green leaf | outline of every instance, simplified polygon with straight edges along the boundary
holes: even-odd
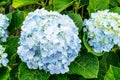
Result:
[[[53,80],[68,80],[67,75],[60,75],[55,77],[57,78],[55,79]]]
[[[17,54],[17,50],[18,46],[19,38],[18,36],[10,36],[12,37],[8,37],[8,39],[6,43],[6,53],[8,53],[9,65],[11,68],[9,79],[10,80],[19,80],[17,79],[18,71],[18,65],[20,62],[19,58]]]
[[[10,54],[8,55],[16,53],[17,51],[18,44],[19,38],[18,36],[12,36],[14,37],[9,37],[6,43],[7,46],[6,49],[7,47],[6,51]]]
[[[89,15],[92,13],[97,11],[98,10],[103,10],[109,8],[109,0],[89,0],[89,5],[87,9],[89,13]]]
[[[12,36],[14,37],[9,37],[6,43],[6,53],[8,53],[8,57],[10,62],[9,63],[11,66],[14,62],[16,57],[15,57],[17,54],[16,55],[17,51],[17,50],[19,38],[18,36]]]
[[[28,69],[28,68],[25,63],[21,63],[19,67],[19,80],[48,80],[48,79],[50,76],[50,74],[42,70],[38,70]]]
[[[76,59],[77,60],[72,63],[71,64],[69,67],[70,69],[68,73],[71,74],[76,74],[81,75],[85,78],[97,78],[98,73],[99,69],[99,62],[96,56],[94,56],[91,54],[86,53],[86,54],[81,56]]]
[[[1,69],[0,67],[0,80],[8,80],[8,79],[10,75],[10,69],[6,67],[2,67]]]
[[[18,72],[19,74],[18,69],[18,65],[15,65],[17,64],[19,63],[15,63],[14,65],[11,66],[13,66],[10,72],[9,80],[18,80]]]
[[[89,3],[89,0],[80,0],[80,4],[83,5],[85,5]]]
[[[101,56],[105,53],[98,53],[93,51],[93,50],[89,45],[86,40],[86,33],[84,33],[83,38],[83,42],[89,53],[91,53],[97,56]]]
[[[118,0],[117,1],[120,5],[120,0]]]
[[[120,14],[120,7],[115,7],[110,9],[111,12],[115,12],[119,14]]]
[[[38,0],[12,0],[12,6],[15,8],[21,7],[26,5],[33,4],[38,4]]]
[[[112,7],[117,7],[118,5],[118,4],[117,0],[109,0],[110,2],[110,4],[108,4]]]
[[[68,79],[69,80],[88,80],[84,78],[83,77],[83,76],[75,74],[69,74],[67,75]]]
[[[60,74],[56,74],[58,75],[51,75],[49,79],[50,80],[69,80],[66,74],[62,75]]]
[[[63,0],[65,1],[59,0],[54,0],[54,5],[53,3],[54,7],[54,11],[55,10],[59,12],[60,12],[72,5],[74,1],[72,0]]]
[[[9,19],[11,23],[12,17],[12,13],[9,13],[6,15]]]
[[[5,5],[11,1],[9,0],[0,0],[0,6],[3,5]]]
[[[11,20],[10,26],[8,27],[8,30],[9,30],[10,34],[13,34],[16,33],[17,30],[20,29],[21,26],[25,17],[24,17],[24,13],[22,11],[15,11],[15,12],[11,13],[8,14],[9,17],[13,18]],[[13,14],[11,15],[11,14]],[[12,17],[11,17],[12,16]]]
[[[24,15],[25,18],[28,14],[28,13],[36,11],[35,10],[35,8],[29,8],[27,9],[26,9],[22,11]]]
[[[105,54],[103,55],[101,60],[100,61],[100,66],[98,76],[99,79],[103,80],[106,72],[108,70],[109,66],[109,65],[118,66],[119,66],[119,58],[117,54],[112,52],[107,53],[109,54]]]
[[[67,14],[74,22],[79,29],[79,33],[81,31],[82,27],[82,19],[80,15],[78,14],[73,13],[69,12],[64,13]]]
[[[111,65],[110,66],[110,67],[108,71],[107,71],[105,76],[104,79],[105,80],[119,80],[120,78],[120,68],[119,67],[115,67]]]

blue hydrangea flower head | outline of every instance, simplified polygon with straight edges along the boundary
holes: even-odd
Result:
[[[7,53],[4,53],[5,49],[4,46],[3,48],[1,44],[0,47],[0,67],[4,66],[8,66],[7,65],[9,61],[7,58]]]
[[[51,11],[49,12],[46,10],[42,9],[38,9],[33,12],[30,12],[23,23],[21,32],[20,41],[19,40],[20,45],[17,52],[19,56],[23,62],[27,63],[28,68],[33,69],[42,69],[51,73],[52,74],[60,74],[60,73],[64,74],[64,73],[69,71],[69,69],[68,67],[72,61],[76,58],[81,47],[81,41],[78,36],[78,29],[75,25],[73,21],[70,17],[66,15],[62,15],[55,11]]]
[[[92,48],[94,51],[99,53],[103,52],[107,52],[111,51],[111,50],[114,46],[115,45],[120,46],[120,15],[117,13],[109,12],[109,10],[105,10],[103,11],[97,11],[96,13],[92,13],[91,16],[91,18],[89,19],[85,19],[83,25],[84,26],[85,26],[83,30],[84,30],[85,33],[86,31],[86,35],[88,43]]]
[[[9,25],[9,20],[6,15],[0,14],[0,41],[5,42],[6,42],[6,38],[8,37],[7,32],[7,28]]]

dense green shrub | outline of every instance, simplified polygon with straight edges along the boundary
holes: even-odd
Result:
[[[90,18],[92,14],[99,11],[100,10],[104,10],[109,9],[109,12],[113,13],[120,14],[120,0],[0,0],[0,12],[1,14],[5,14],[9,19],[9,23],[10,23],[7,29],[8,31],[8,36],[6,42],[4,41],[5,42],[0,41],[0,45],[1,45],[7,50],[3,51],[9,55],[7,57],[9,61],[7,66],[1,66],[0,69],[0,80],[88,80],[119,80],[120,78],[120,63],[119,59],[120,55],[120,49],[117,45],[113,46],[112,45],[112,50],[110,47],[110,51],[105,50],[99,52],[95,52],[92,47],[91,47],[87,41],[87,40],[91,39],[86,37],[86,32],[82,31],[85,29],[83,27],[87,25],[83,26],[84,20]],[[22,26],[25,19],[29,12],[33,12],[37,9],[40,9],[43,8],[49,11],[56,11],[63,15],[68,15],[73,21],[78,28],[79,33],[79,37],[81,41],[81,49],[78,54],[77,58],[67,67],[69,67],[69,71],[64,74],[57,74],[51,75],[50,73],[43,70],[33,69],[29,69],[26,64],[27,63],[22,62],[18,55],[17,51],[19,44],[19,40],[21,33],[21,26]],[[1,54],[4,52],[0,52],[0,56],[1,58]],[[120,35],[118,31],[118,34],[116,31],[116,34]],[[0,21],[0,24],[2,24],[2,21]],[[117,24],[120,24],[119,20]],[[119,43],[120,42],[116,42],[115,44]],[[0,25],[0,29],[1,31],[1,27]],[[110,28],[111,30],[114,28]],[[97,15],[100,16],[102,15]],[[0,39],[1,41],[1,36]]]

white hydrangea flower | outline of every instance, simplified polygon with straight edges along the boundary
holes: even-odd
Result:
[[[93,49],[95,52],[99,52],[99,53],[103,52],[107,52],[111,51],[111,49],[115,46],[113,45],[117,45],[120,46],[120,15],[117,13],[109,12],[109,10],[105,10],[103,11],[99,11],[95,13],[93,13],[91,14],[91,18],[89,19],[85,19],[83,25],[85,26],[83,30],[84,30],[85,33],[86,31],[87,36],[87,40],[89,44]]]
[[[75,25],[71,18],[66,15],[62,15],[57,12],[53,11],[48,12],[47,10],[42,9],[38,9],[33,12],[29,13],[24,22],[23,23],[20,40],[20,45],[17,52],[19,56],[23,62],[27,63],[28,68],[33,69],[44,69],[44,70],[49,72],[52,74],[58,74],[62,73],[62,74],[69,71],[68,65],[76,58],[81,47],[81,41],[78,36],[78,29]]]
[[[6,42],[6,38],[8,37],[7,32],[7,28],[9,25],[9,20],[6,15],[0,14],[0,41],[5,42]]]
[[[7,66],[7,65],[9,61],[7,58],[7,53],[4,53],[5,49],[4,46],[3,48],[1,44],[0,47],[0,67],[3,66]]]

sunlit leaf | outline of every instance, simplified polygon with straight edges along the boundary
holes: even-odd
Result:
[[[0,68],[0,80],[8,80],[8,79],[10,75],[10,69],[7,67],[4,67]]]
[[[33,4],[37,4],[38,2],[38,0],[12,0],[12,6],[15,8],[21,7],[26,5]]]
[[[59,12],[60,12],[72,5],[74,1],[72,0],[63,0],[65,1],[59,0],[54,0],[54,5],[53,3],[54,9],[55,10]]]
[[[86,54],[81,56],[76,59],[77,60],[70,64],[72,65],[69,66],[70,68],[69,74],[74,74],[81,75],[85,78],[97,78],[98,73],[99,69],[99,62],[96,56],[91,55],[93,54],[86,53]]]
[[[98,10],[102,10],[110,8],[109,7],[109,0],[89,0],[89,4],[87,9],[89,13],[89,15],[92,13],[97,11]]]
[[[104,80],[119,80],[120,78],[120,68],[119,67],[115,67],[111,65],[104,78]]]
[[[115,12],[120,14],[120,7],[115,7],[110,9],[111,12]]]

